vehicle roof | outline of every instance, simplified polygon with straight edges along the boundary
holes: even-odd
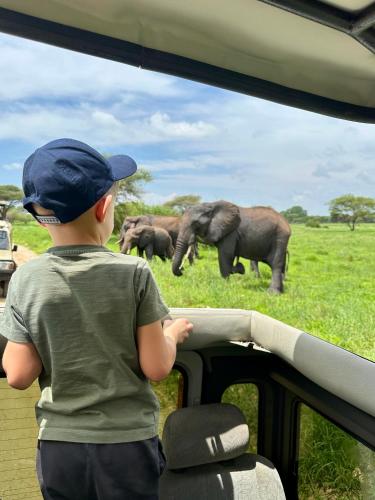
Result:
[[[42,0],[0,0],[0,30],[9,33],[146,68],[195,80],[320,113],[357,121],[375,122],[375,2],[367,0],[233,0],[191,0],[187,3],[170,0],[57,0],[46,2]]]
[[[11,223],[5,220],[0,220],[0,228],[1,230],[5,230],[10,231],[12,226],[11,227]]]

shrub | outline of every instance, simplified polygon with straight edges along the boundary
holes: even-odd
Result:
[[[318,219],[313,217],[309,217],[311,218],[308,218],[305,225],[307,226],[305,227],[316,228],[321,228],[320,223]]]
[[[16,208],[13,207],[8,210],[6,218],[12,223],[16,222],[25,223],[29,222],[34,220],[33,216],[28,212],[22,209]]]

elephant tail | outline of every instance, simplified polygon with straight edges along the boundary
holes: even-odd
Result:
[[[170,259],[172,259],[174,254],[174,248],[171,240],[169,246],[168,244],[167,253],[167,257]]]
[[[283,269],[282,271],[284,275],[284,280],[286,277],[286,276],[288,269],[289,265],[290,257],[289,251],[287,249],[285,256],[283,267]]]

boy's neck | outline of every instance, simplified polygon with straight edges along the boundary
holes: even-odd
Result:
[[[93,238],[56,238],[52,237],[52,242],[54,247],[63,246],[68,246],[77,245],[82,246],[86,245],[97,246],[103,246],[103,243]]]
[[[96,231],[90,232],[85,232],[80,230],[76,231],[75,228],[60,226],[62,227],[56,226],[58,227],[46,227],[51,237],[54,247],[60,246],[83,245],[104,246],[107,241],[103,241],[101,233]]]

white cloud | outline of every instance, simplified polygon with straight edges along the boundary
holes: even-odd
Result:
[[[161,205],[171,200],[177,196],[177,194],[173,193],[165,195],[160,195],[159,193],[151,192],[146,192],[143,197],[143,200],[146,204],[151,205]]]
[[[212,125],[199,120],[199,121],[190,123],[186,121],[173,122],[168,114],[157,112],[150,117],[150,123],[151,127],[167,137],[199,138],[214,134],[216,132],[216,128]]]
[[[23,164],[22,163],[14,162],[13,163],[9,163],[1,166],[1,168],[10,171],[17,171],[22,169],[23,168]]]
[[[0,139],[22,140],[34,144],[39,144],[58,137],[73,137],[101,147],[147,144],[153,144],[176,140],[185,140],[195,138],[201,138],[212,133],[214,129],[209,123],[201,122],[174,121],[166,114],[157,113],[141,118],[123,118],[114,116],[111,112],[87,105],[82,105],[74,108],[58,106],[53,107],[21,105],[10,111],[0,112]]]
[[[181,88],[176,84],[177,79],[111,61],[90,56],[38,43],[15,38],[0,34],[0,41],[1,56],[0,63],[1,84],[0,89],[0,100],[9,101],[20,99],[32,99],[74,98],[96,100],[122,98],[127,93],[174,97],[179,96],[183,93]]]

